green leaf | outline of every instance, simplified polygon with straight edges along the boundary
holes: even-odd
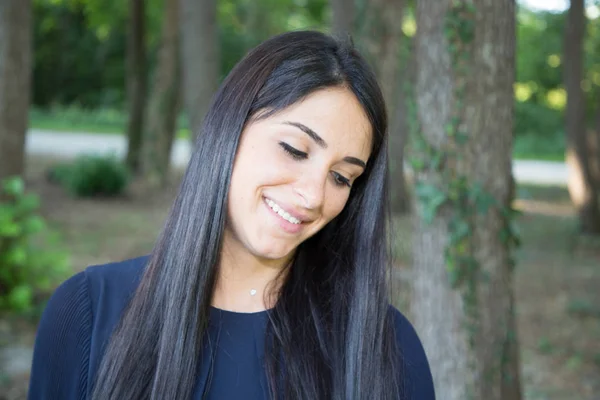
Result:
[[[422,205],[421,210],[421,214],[426,223],[432,223],[438,209],[447,199],[446,194],[435,185],[421,182],[416,185],[415,192]]]
[[[8,297],[8,302],[12,308],[16,311],[24,311],[30,308],[32,303],[32,299],[33,295],[30,287],[26,285],[21,285],[14,288],[10,293]]]
[[[40,204],[40,201],[38,196],[36,195],[30,194],[22,197],[18,204],[18,211],[22,213],[33,211],[38,209]]]
[[[454,221],[452,225],[450,235],[452,236],[453,242],[457,243],[461,240],[467,237],[471,234],[471,230],[470,226],[467,221],[462,219]]]
[[[456,136],[456,141],[459,145],[463,145],[466,144],[469,138],[464,132],[457,132]]]
[[[4,253],[4,262],[10,265],[17,266],[24,266],[27,261],[27,253],[24,247],[15,247]]]
[[[448,271],[448,275],[450,286],[453,288],[457,288],[461,282],[462,278],[460,271],[457,269],[453,269]]]
[[[413,169],[417,171],[420,171],[424,169],[425,165],[424,161],[422,159],[412,158],[410,161],[410,163]]]
[[[41,217],[37,216],[32,216],[23,221],[23,228],[25,233],[29,234],[33,234],[38,233],[44,230],[46,226],[45,222],[44,221]]]
[[[12,222],[6,222],[0,225],[0,237],[13,238],[18,236],[21,234],[22,230],[21,226],[19,224]]]
[[[5,180],[3,184],[3,188],[5,193],[11,196],[17,197],[24,192],[24,185],[23,180],[19,177],[13,177]]]

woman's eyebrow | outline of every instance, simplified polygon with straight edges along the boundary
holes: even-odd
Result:
[[[348,163],[362,167],[364,169],[366,169],[366,163],[363,161],[355,157],[347,156],[349,157],[344,157],[344,159],[343,160]]]
[[[327,144],[315,131],[303,124],[298,122],[286,121],[284,121],[283,124],[293,126],[301,130],[307,134],[310,137],[321,147],[325,149],[327,148]]]
[[[293,126],[299,129],[308,135],[312,139],[321,147],[325,149],[327,148],[327,144],[315,131],[303,124],[298,122],[288,121],[284,121],[283,124]],[[343,160],[350,164],[356,165],[366,170],[366,163],[358,158],[349,156],[343,158]]]

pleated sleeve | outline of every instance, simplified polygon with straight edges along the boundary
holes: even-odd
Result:
[[[55,290],[44,311],[39,324],[35,342],[28,396],[28,400],[66,400],[85,399],[87,395],[90,344],[92,325],[92,312],[86,273],[81,271],[64,282]]]

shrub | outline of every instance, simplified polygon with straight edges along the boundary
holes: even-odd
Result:
[[[56,164],[49,168],[46,174],[46,177],[49,182],[56,183],[63,185],[67,183],[71,169],[71,164],[67,163],[59,163],[61,164]]]
[[[46,225],[42,217],[38,216],[39,200],[37,196],[30,194],[24,194],[24,183],[19,177],[8,179],[2,183],[0,195],[0,311],[28,312],[32,311],[38,300],[49,294],[57,284],[67,278],[69,273],[68,258],[67,254],[59,249],[56,238]]]
[[[129,174],[125,165],[114,156],[106,156],[86,155],[80,157],[70,164],[59,164],[49,171],[48,175],[50,179],[59,183],[73,194],[80,197],[101,196],[115,196],[122,193],[125,189],[129,181]]]

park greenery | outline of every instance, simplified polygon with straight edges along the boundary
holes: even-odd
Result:
[[[57,245],[57,237],[47,225],[39,211],[40,201],[37,195],[26,192],[22,178],[15,177],[5,180],[2,184],[0,194],[4,200],[0,205],[0,274],[0,311],[12,311],[25,314],[39,311],[40,300],[47,298],[57,285],[71,274],[70,265],[68,261],[68,254]]]
[[[32,109],[29,114],[32,128],[79,132],[120,133],[126,130],[127,112],[125,105],[125,66],[127,11],[124,2],[91,0],[35,0],[34,5],[35,30],[34,34],[35,50]],[[563,160],[565,148],[564,116],[566,95],[563,83],[562,47],[566,13],[537,12],[521,7],[518,12],[517,39],[517,78],[515,84],[515,157],[554,160]],[[329,9],[325,0],[245,1],[219,1],[218,10],[219,39],[221,55],[221,78],[225,76],[235,63],[248,49],[270,35],[292,29],[306,28],[327,29]],[[585,42],[585,78],[582,84],[585,92],[588,127],[593,127],[600,97],[600,17],[589,20]],[[147,41],[151,72],[155,63],[159,40],[162,2],[155,0],[147,1]],[[407,12],[403,24],[404,34],[410,38],[415,34],[414,12]],[[179,137],[187,137],[189,133],[187,118],[182,112],[177,122]]]

